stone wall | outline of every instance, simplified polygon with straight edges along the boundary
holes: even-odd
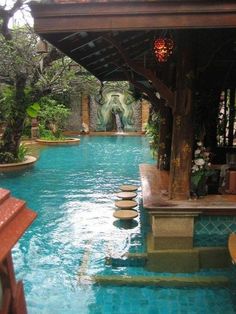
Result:
[[[150,103],[148,101],[144,100],[142,100],[142,115],[141,119],[142,123],[142,129],[143,133],[145,130],[145,126],[147,123],[149,118],[150,108]]]
[[[66,128],[67,129],[70,131],[80,131],[82,128],[82,122],[81,120],[82,110],[81,106],[82,102],[82,95],[80,91],[78,91],[74,88],[70,96],[70,106],[72,111],[70,116],[69,117]]]
[[[89,98],[90,118],[90,131],[94,132],[95,131],[96,131],[97,122],[98,108],[98,103],[96,101],[94,96],[90,96]]]
[[[66,129],[69,131],[75,131],[79,132],[83,130],[87,132],[90,131],[94,132],[99,131],[118,131],[115,119],[115,113],[118,112],[121,119],[122,127],[122,131],[129,132],[139,132],[144,131],[144,127],[148,120],[150,104],[146,101],[135,101],[129,93],[128,97],[124,91],[117,89],[112,90],[108,88],[107,92],[108,96],[105,95],[102,103],[98,97],[92,95],[90,96],[82,95],[81,91],[77,91],[75,86],[70,96],[70,104],[72,111],[68,121]],[[115,99],[114,103],[113,97]]]

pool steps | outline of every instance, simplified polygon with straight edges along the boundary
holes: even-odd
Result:
[[[147,262],[146,267],[149,271],[166,272],[195,272],[201,269],[212,268],[225,268],[230,266],[231,264],[229,253],[226,247],[196,247],[190,248],[168,249],[155,249],[155,245],[151,234],[149,234],[147,238]]]
[[[9,190],[4,189],[0,189],[0,225],[1,229],[0,236],[1,240],[0,251],[0,260],[2,260],[8,255],[9,251],[23,234],[28,227],[33,221],[36,217],[36,214],[28,208],[25,201],[12,197]]]
[[[199,271],[201,269],[227,268],[231,265],[227,248],[223,247],[217,247],[211,248],[203,247],[200,247],[189,250],[175,250],[171,249],[167,250],[156,250],[152,252],[142,253],[130,253],[126,254],[123,258],[118,258],[106,257],[106,264],[115,267],[145,267],[148,271],[159,272],[184,273],[191,273]]]
[[[134,286],[146,286],[169,287],[210,287],[229,286],[230,282],[229,278],[225,276],[202,276],[184,277],[174,276],[170,277],[156,276],[143,276],[111,275],[95,275],[90,278],[96,283],[102,285],[115,285],[119,286],[123,285]]]
[[[85,283],[90,282],[90,276],[87,275],[91,253],[91,251],[90,249],[86,249],[83,255],[82,260],[78,273],[78,282],[81,283]],[[86,244],[88,248],[91,247],[93,240],[94,239],[91,239],[87,241]]]

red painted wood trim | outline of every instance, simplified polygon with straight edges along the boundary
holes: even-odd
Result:
[[[6,256],[11,249],[16,243],[36,217],[36,213],[28,209],[24,208],[25,209],[22,209],[20,213],[13,218],[3,229],[0,229],[0,237],[1,241],[0,254],[0,261],[2,261]]]
[[[10,289],[5,289],[3,295],[3,303],[1,311],[0,309],[0,314],[9,314],[10,312],[11,296],[11,294]]]
[[[16,293],[13,299],[12,309],[12,313],[15,314],[27,314],[26,301],[25,302],[24,290],[22,281],[19,281],[17,284],[16,289]]]

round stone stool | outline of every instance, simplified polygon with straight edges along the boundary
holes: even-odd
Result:
[[[129,190],[129,192],[133,191],[137,191],[138,187],[133,185],[122,185],[121,187],[120,185],[120,190],[128,192]]]
[[[118,210],[113,213],[113,215],[114,217],[119,219],[122,220],[130,220],[136,218],[138,215],[137,211],[133,210]]]
[[[121,209],[129,209],[133,208],[137,206],[137,202],[132,200],[117,200],[119,201],[115,201],[115,206]]]
[[[125,200],[133,199],[133,198],[137,196],[137,193],[133,192],[119,192],[115,195],[118,195],[116,196]]]

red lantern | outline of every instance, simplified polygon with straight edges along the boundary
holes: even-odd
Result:
[[[168,38],[157,38],[154,42],[154,52],[159,63],[160,62],[165,62],[167,61],[169,56],[173,53],[174,43],[172,39]]]

